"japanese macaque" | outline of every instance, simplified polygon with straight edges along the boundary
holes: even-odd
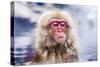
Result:
[[[73,62],[77,62],[78,60],[78,42],[77,37],[75,33],[75,25],[73,24],[74,22],[71,16],[72,15],[68,15],[70,14],[66,12],[66,13],[58,11],[50,11],[52,12],[48,12],[41,16],[37,24],[37,36],[36,47],[35,45],[37,53],[33,59],[32,61],[33,65],[35,63],[42,63],[40,64],[44,63],[42,64],[47,63],[60,63]]]

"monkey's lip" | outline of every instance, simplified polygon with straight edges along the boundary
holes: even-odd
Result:
[[[59,36],[59,37],[56,38],[58,39],[63,38],[63,36]]]
[[[63,36],[59,36],[58,38],[57,36],[56,42],[59,43],[60,43],[64,41],[64,37]]]

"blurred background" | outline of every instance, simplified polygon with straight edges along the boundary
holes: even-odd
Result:
[[[97,61],[97,7],[95,6],[81,5],[65,4],[48,3],[35,2],[28,2],[18,1],[14,1],[16,2],[11,2],[11,64],[14,65],[25,65],[23,64],[31,60],[33,56],[34,58],[35,53],[35,49],[33,48],[34,44],[34,43],[36,39],[35,34],[36,36],[37,21],[41,15],[43,13],[47,11],[58,10],[62,11],[66,11],[70,13],[74,19],[77,26],[77,33],[80,41],[80,45],[79,61],[82,62],[93,61]]]

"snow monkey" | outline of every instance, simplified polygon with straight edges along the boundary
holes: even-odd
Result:
[[[53,11],[45,13],[41,16],[40,17],[40,18],[37,23],[37,34],[36,47],[35,45],[37,53],[36,54],[32,61],[33,64],[36,63],[44,64],[49,63],[62,63],[73,62],[77,62],[78,60],[78,42],[77,37],[75,33],[76,32],[75,30],[75,26],[72,16],[67,12],[56,11]]]

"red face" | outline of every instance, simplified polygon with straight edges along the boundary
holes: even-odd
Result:
[[[58,43],[63,43],[65,41],[66,37],[65,33],[68,26],[67,23],[68,22],[64,19],[52,19],[50,22],[50,26],[53,32],[53,39]]]

